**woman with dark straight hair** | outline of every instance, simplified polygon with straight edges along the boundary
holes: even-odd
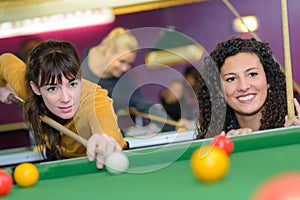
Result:
[[[41,43],[32,50],[27,61],[27,67],[22,61],[12,54],[7,53],[0,56],[0,100],[3,102],[8,102],[8,94],[13,93],[24,99],[24,118],[29,127],[33,131],[37,144],[47,146],[47,157],[54,159],[59,159],[83,156],[87,155],[89,160],[93,160],[97,155],[97,168],[103,168],[104,157],[102,154],[96,155],[96,148],[108,153],[126,148],[126,144],[117,125],[116,116],[113,109],[112,101],[107,95],[107,91],[93,83],[83,79],[80,66],[80,60],[74,47],[68,42],[62,41],[48,40]],[[41,115],[48,116],[75,133],[88,140],[87,148],[71,138],[63,134],[40,120]]]

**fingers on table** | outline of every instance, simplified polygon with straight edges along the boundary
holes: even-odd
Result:
[[[229,135],[236,135],[248,133],[252,132],[252,129],[248,128],[242,128],[238,129],[232,130],[227,133]]]

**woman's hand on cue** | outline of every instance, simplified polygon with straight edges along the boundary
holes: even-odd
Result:
[[[121,147],[114,138],[104,133],[102,134],[94,134],[88,139],[87,144],[87,156],[89,161],[93,161],[96,157],[96,166],[98,169],[102,169],[104,165],[105,157],[106,154],[109,154],[116,151],[121,151],[122,149]]]
[[[15,94],[15,93],[11,86],[9,85],[11,84],[7,84],[4,86],[0,86],[0,102],[7,104],[11,104],[12,103],[8,98],[9,94]]]
[[[300,107],[299,103],[295,97],[294,100],[294,105],[296,110],[296,114],[293,118],[289,119],[288,116],[285,116],[285,123],[284,125],[285,127],[294,126],[300,125],[300,118],[299,120],[300,112]]]
[[[190,129],[191,125],[190,121],[186,119],[182,118],[178,120],[177,127],[175,128],[181,128]]]

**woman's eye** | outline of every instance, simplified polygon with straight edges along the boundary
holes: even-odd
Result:
[[[125,60],[121,60],[119,61],[121,65],[133,66],[132,65],[132,63],[130,63]]]
[[[48,86],[47,91],[51,92],[56,91],[56,87],[52,86],[54,87],[49,87]]]
[[[71,82],[70,85],[70,87],[74,87],[78,85],[78,82]]]
[[[255,72],[251,72],[250,74],[249,72],[249,77],[254,77],[258,75],[259,74]]]
[[[122,64],[126,64],[126,60],[120,60],[121,65]]]
[[[235,77],[231,77],[224,80],[227,82],[231,82],[235,80]]]

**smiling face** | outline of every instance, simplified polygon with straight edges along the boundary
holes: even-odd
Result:
[[[249,116],[261,113],[262,107],[266,100],[268,87],[266,76],[262,65],[257,55],[253,53],[239,53],[235,55],[228,57],[225,61],[221,69],[221,78],[225,93],[225,97],[228,104],[234,111],[237,116]]]
[[[120,56],[116,54],[111,56],[112,60],[111,63],[109,65],[105,70],[102,76],[102,78],[110,78],[114,77],[117,78],[121,77],[124,73],[131,69],[133,63],[134,63],[136,56],[136,52],[132,51],[134,52],[129,52],[124,54]]]
[[[61,84],[55,83],[57,84],[45,85],[39,88],[32,82],[30,83],[31,87],[35,94],[40,95],[41,95],[46,106],[53,114],[63,119],[69,119],[73,117],[78,109],[78,108],[80,104],[81,86],[81,79],[68,80],[62,74],[62,80]]]

